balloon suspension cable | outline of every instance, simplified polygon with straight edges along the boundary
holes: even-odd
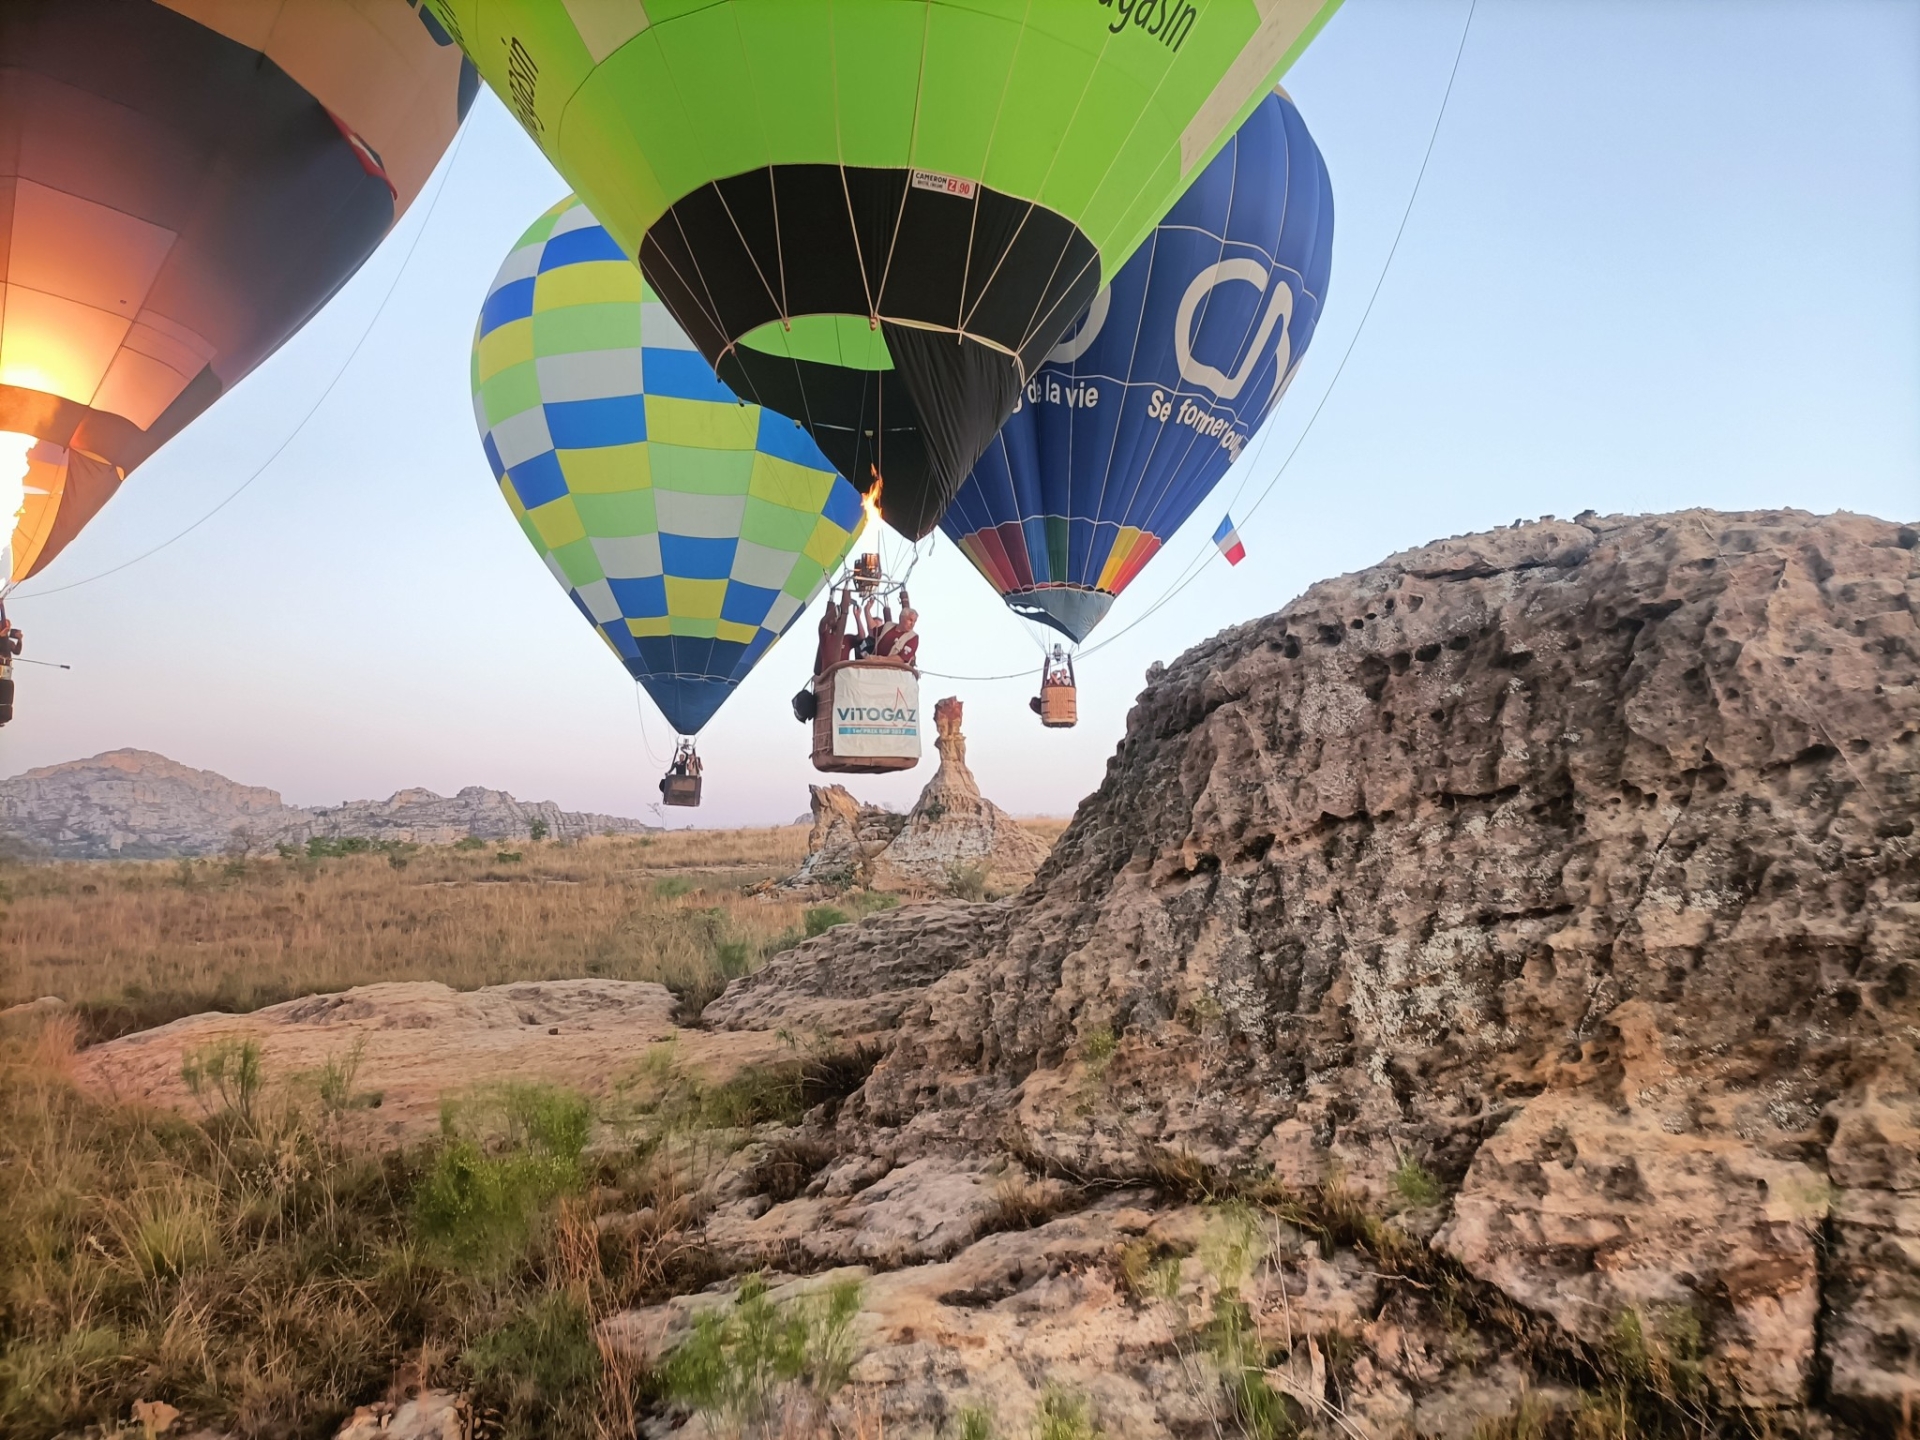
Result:
[[[637,679],[634,684],[636,705],[643,741],[643,745],[651,762],[656,765],[664,765],[651,743],[645,712],[645,697],[644,688]]]
[[[406,273],[450,179],[459,151],[469,130],[463,122],[441,168],[439,180],[398,269],[355,344],[313,404],[283,440],[239,485],[192,523],[165,540],[119,564],[85,578],[20,596],[24,599],[37,599],[76,589],[117,574],[176,544],[215,517],[257,481],[305,430],[340,383],[370,337]]]
[[[1451,98],[1477,6],[1477,0],[1470,0],[1443,95],[1433,123],[1423,157],[1389,250],[1359,321],[1328,384],[1294,444],[1252,504],[1242,515],[1242,522],[1258,511],[1294,460],[1322,412],[1344,372],[1377,301],[1398,250],[1426,174]],[[1210,562],[1219,557],[1219,550],[1209,542],[1155,601],[1129,623],[1078,654],[1076,660],[1091,657],[1149,619],[1203,573]],[[938,675],[938,678],[985,682],[1028,677],[1030,670],[1001,675],[983,676]],[[1247,475],[1251,475],[1274,428],[1270,422],[1249,459]],[[1231,513],[1248,484],[1244,477],[1227,509]]]

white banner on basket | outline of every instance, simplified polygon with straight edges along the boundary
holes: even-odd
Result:
[[[853,666],[834,673],[832,695],[833,755],[844,757],[885,757],[918,759],[921,755],[920,709],[917,677],[905,668]]]

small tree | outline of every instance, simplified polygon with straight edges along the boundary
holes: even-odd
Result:
[[[541,842],[547,839],[549,834],[549,826],[544,818],[536,817],[530,822],[529,829],[530,839],[535,842]]]

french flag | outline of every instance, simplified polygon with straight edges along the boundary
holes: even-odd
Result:
[[[1230,516],[1224,516],[1212,538],[1229,564],[1237,566],[1245,557],[1245,547]]]

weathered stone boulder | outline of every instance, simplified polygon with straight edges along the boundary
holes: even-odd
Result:
[[[971,874],[983,887],[1012,888],[1026,884],[1046,858],[1049,847],[1019,827],[1012,817],[982,795],[966,761],[962,702],[950,696],[935,703],[937,770],[906,818],[900,833],[874,861],[875,884],[890,888],[934,888],[947,886]]]
[[[1913,528],[1850,515],[1694,513],[1546,522],[1436,543],[1314,588],[1276,615],[1229,630],[1150,675],[1116,757],[1035,882],[903,1016],[898,1043],[843,1118],[844,1143],[897,1157],[993,1148],[1012,1130],[1029,1162],[1120,1181],[1187,1169],[1271,1175],[1306,1190],[1334,1179],[1387,1208],[1401,1189],[1439,1183],[1437,1250],[1571,1335],[1604,1345],[1626,1312],[1699,1333],[1707,1374],[1725,1401],[1790,1410],[1824,1396],[1835,1412],[1883,1428],[1920,1389],[1920,871],[1913,826],[1920,809],[1920,539]]]
[[[439,1128],[442,1099],[504,1081],[521,1080],[567,1085],[594,1097],[607,1097],[622,1074],[654,1043],[675,1039],[678,1060],[692,1071],[722,1079],[741,1066],[787,1059],[789,1050],[769,1032],[723,1034],[675,1029],[676,998],[653,982],[583,979],[513,983],[461,992],[435,982],[390,982],[297,999],[246,1014],[204,1013],[85,1049],[75,1060],[79,1082],[102,1094],[195,1112],[201,1104],[183,1077],[183,1062],[228,1042],[256,1044],[270,1101],[315,1107],[318,1076],[329,1066],[350,1082],[345,1111],[338,1119],[346,1135],[364,1142],[409,1143],[427,1138]]]
[[[795,873],[778,883],[779,890],[834,891],[871,882],[873,861],[900,832],[907,817],[881,807],[860,803],[843,785],[810,785],[811,817],[807,856]]]

